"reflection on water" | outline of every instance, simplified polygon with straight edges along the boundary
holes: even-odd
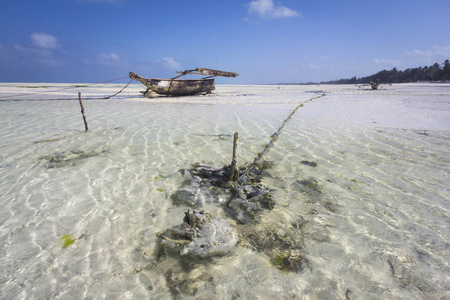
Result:
[[[448,123],[448,95],[431,87],[421,86],[411,89],[395,86],[378,94],[347,86],[325,86],[326,96],[309,103],[297,111],[265,158],[271,165],[260,183],[271,188],[275,206],[262,212],[259,222],[249,225],[241,224],[229,216],[220,202],[206,202],[200,207],[233,228],[239,241],[231,251],[214,256],[196,257],[179,255],[175,245],[161,241],[156,234],[180,224],[189,205],[174,205],[172,197],[185,183],[186,177],[178,171],[199,163],[220,167],[231,163],[232,133],[239,132],[238,164],[252,161],[270,140],[272,135],[298,104],[312,97],[311,87],[243,86],[218,86],[216,93],[209,96],[144,100],[134,97],[140,87],[133,87],[120,98],[102,101],[86,101],[84,105],[90,131],[85,133],[77,101],[0,101],[1,188],[0,235],[1,298],[194,298],[199,299],[268,298],[367,299],[434,298],[449,297],[449,225],[450,139]],[[93,91],[86,88],[85,95],[112,94],[118,88],[105,86]],[[0,92],[14,90],[2,84]],[[288,253],[291,261],[284,260],[283,253]]]

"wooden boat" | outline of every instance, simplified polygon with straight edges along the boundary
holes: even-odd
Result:
[[[238,73],[201,68],[197,68],[193,70],[178,71],[181,75],[168,79],[144,78],[132,72],[129,73],[129,77],[134,80],[138,81],[148,88],[147,91],[143,92],[144,96],[149,96],[151,92],[154,92],[161,95],[174,96],[181,96],[198,94],[203,93],[210,94],[215,88],[214,76],[232,77],[237,77]],[[180,77],[185,75],[207,75],[206,77],[199,79],[177,79]]]
[[[379,79],[375,79],[377,80],[374,82],[370,82],[371,87],[373,90],[377,90],[379,85]]]

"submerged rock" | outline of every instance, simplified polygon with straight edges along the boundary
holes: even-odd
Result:
[[[276,228],[268,228],[263,230],[251,229],[242,234],[241,241],[244,246],[246,245],[256,251],[266,254],[270,259],[273,265],[277,267],[281,271],[298,273],[308,267],[308,261],[304,252],[304,246],[303,241],[300,236],[292,234]]]
[[[229,214],[229,215],[242,224],[253,223],[258,222],[261,213],[266,209],[270,210],[274,208],[275,203],[269,189],[259,183],[258,185],[245,185],[233,188],[233,195],[226,204],[225,209]]]
[[[89,152],[80,150],[73,150],[61,152],[39,158],[39,160],[48,160],[48,162],[44,165],[48,168],[57,168],[74,165],[78,162],[84,159],[100,155],[108,152],[108,150],[102,149],[100,150],[94,150]]]
[[[213,217],[204,210],[199,212],[187,210],[182,224],[173,227],[161,233],[158,233],[157,236],[170,243],[180,248],[179,254],[184,255],[190,255],[202,257],[213,255],[222,254],[231,251],[237,242],[237,238],[233,229],[226,220]]]
[[[387,260],[391,274],[394,280],[398,283],[400,287],[405,288],[410,287],[414,287],[424,292],[431,294],[436,292],[436,290],[430,282],[426,276],[421,276],[421,274],[417,272],[416,268],[416,264],[414,257],[405,253],[386,253],[385,256]]]
[[[215,186],[220,189],[227,184],[223,181],[226,171],[221,168],[199,164],[195,164],[192,169],[183,169],[179,171],[184,175],[186,180],[183,183],[180,189],[179,189],[171,195],[171,199],[175,205],[183,205],[191,207],[200,207],[206,203],[225,203],[229,198],[229,194],[218,191],[214,191]]]
[[[197,292],[201,289],[206,290],[204,286],[213,283],[214,278],[210,275],[205,272],[202,272],[197,269],[195,269],[188,274],[184,274],[176,272],[173,270],[168,270],[165,274],[166,284],[175,300],[176,299],[183,298],[183,295],[196,296]]]
[[[300,229],[309,221],[305,220],[302,216],[299,216],[296,220],[291,223],[292,227],[297,228],[295,229]]]
[[[270,210],[274,208],[275,202],[271,194],[271,190],[260,183],[264,175],[267,175],[263,168],[270,165],[267,163],[260,168],[255,166],[247,167],[243,167],[238,170],[239,175],[235,181],[229,181],[230,166],[226,166],[222,168],[214,167],[201,164],[194,164],[191,169],[184,169],[180,171],[186,178],[181,188],[171,195],[172,202],[177,205],[184,205],[192,207],[198,207],[208,203],[218,203],[223,204],[227,213],[234,219],[243,224],[257,222],[261,213],[266,209]]]

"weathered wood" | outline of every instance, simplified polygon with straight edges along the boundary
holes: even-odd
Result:
[[[84,113],[84,109],[81,98],[81,94],[82,93],[78,92],[78,96],[79,102],[81,108],[81,112],[83,119],[85,127],[85,132],[89,131],[88,130],[88,125],[86,119],[86,117]]]
[[[195,80],[191,79],[190,80],[174,79],[165,79],[145,78],[138,75],[132,72],[129,73],[130,78],[140,82],[155,93],[163,95],[170,95],[177,96],[192,95],[200,93],[210,93],[215,90],[215,86],[214,79],[199,79]]]
[[[237,179],[239,176],[238,172],[236,156],[237,142],[238,136],[238,132],[235,132],[234,136],[233,145],[233,151],[232,162],[230,168],[230,172],[228,176],[228,182],[237,180]]]
[[[375,79],[377,80],[374,82],[370,82],[371,86],[372,89],[374,90],[378,89],[379,83],[379,79]]]
[[[212,76],[231,77],[235,77],[239,76],[239,74],[234,72],[231,72],[216,70],[204,68],[197,68],[193,70],[179,71],[176,72],[184,75],[188,74],[191,75],[207,75]]]

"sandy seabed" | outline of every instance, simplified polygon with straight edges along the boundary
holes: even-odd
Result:
[[[24,84],[0,83],[0,90],[0,299],[355,299],[450,299],[450,84],[397,84],[374,91],[349,85],[293,86],[245,86],[217,85],[215,93],[205,96],[141,98],[142,86],[133,84],[117,96],[107,100],[100,98],[114,94],[124,86],[119,84],[88,85],[80,84]],[[305,266],[297,272],[280,271],[269,256],[240,242],[232,250],[223,255],[194,260],[181,256],[168,255],[156,233],[181,223],[188,206],[174,204],[171,197],[186,180],[179,170],[200,162],[221,167],[231,162],[232,134],[239,131],[238,164],[251,161],[265,146],[287,117],[301,103],[322,94],[326,95],[307,103],[294,114],[265,158],[273,164],[262,184],[273,189],[275,207],[262,213],[260,222],[254,226],[255,233],[275,228],[278,236],[288,235],[301,240]],[[205,201],[201,208],[235,226],[236,222],[225,212],[221,204]],[[89,131],[85,133],[77,96],[78,90],[82,95]],[[319,193],[312,194],[297,185],[304,180],[315,183]]]

